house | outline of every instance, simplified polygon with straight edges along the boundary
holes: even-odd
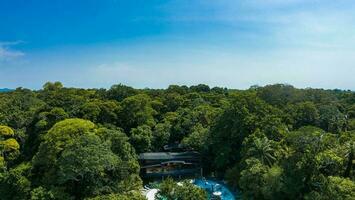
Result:
[[[139,156],[139,160],[141,167],[141,175],[145,178],[163,178],[168,176],[173,177],[184,177],[200,175],[202,171],[201,164],[201,157],[199,153],[191,151],[193,152],[163,152],[141,153]]]

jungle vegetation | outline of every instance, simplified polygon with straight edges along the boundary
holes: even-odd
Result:
[[[101,200],[118,199],[141,200],[142,179],[139,175],[139,165],[136,154],[149,151],[161,151],[165,144],[180,143],[193,150],[199,151],[203,158],[203,165],[205,176],[213,176],[226,180],[230,187],[241,191],[244,199],[256,199],[260,200],[285,199],[349,200],[355,198],[355,92],[342,90],[308,89],[298,89],[286,84],[267,85],[263,87],[253,86],[245,90],[237,90],[217,87],[211,88],[207,85],[183,86],[171,85],[166,89],[137,89],[121,84],[114,85],[109,89],[85,89],[64,87],[61,82],[47,82],[40,91],[21,88],[12,91],[0,93],[0,200],[20,200],[25,199],[38,200],[51,199],[55,200],[74,199]],[[162,184],[161,193],[180,200],[206,199],[204,192],[187,184],[186,188],[180,188],[170,179]]]

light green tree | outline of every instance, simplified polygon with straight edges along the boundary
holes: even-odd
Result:
[[[141,181],[138,175],[139,170],[135,157],[130,156],[122,157],[119,155],[124,149],[118,151],[117,146],[118,138],[108,131],[96,127],[96,125],[89,121],[81,119],[68,119],[59,122],[52,127],[44,137],[44,141],[42,142],[38,152],[32,161],[33,165],[31,172],[37,177],[37,181],[47,188],[59,188],[66,194],[77,199],[97,195],[111,193],[118,193],[138,189],[141,185]],[[126,145],[122,145],[122,148],[126,148],[128,155],[131,149]],[[114,138],[116,140],[109,140]]]

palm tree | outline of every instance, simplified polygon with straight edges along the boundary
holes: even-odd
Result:
[[[256,138],[253,142],[253,147],[249,149],[249,154],[252,154],[250,155],[257,158],[264,164],[268,164],[266,165],[271,166],[276,159],[274,156],[274,151],[272,147],[272,141],[265,137],[261,138]]]
[[[353,161],[355,158],[354,159],[355,149],[355,142],[351,142],[353,141],[346,143],[346,145],[345,146],[347,151],[345,156],[347,157],[347,164],[346,169],[344,173],[344,177],[350,177],[353,166]]]

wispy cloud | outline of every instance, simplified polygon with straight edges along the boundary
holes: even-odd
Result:
[[[226,34],[224,37],[244,38],[246,36],[252,36],[259,41],[259,46],[263,46],[267,42],[277,47],[282,46],[286,48],[297,46],[303,48],[333,47],[336,46],[340,48],[353,48],[354,44],[355,26],[355,3],[351,0],[334,1],[326,0],[242,0],[238,1],[232,0],[222,0],[218,1],[208,0],[200,0],[191,2],[186,0],[176,0],[171,2],[163,7],[166,11],[167,15],[166,19],[176,22],[177,26],[184,24],[191,24],[189,31],[195,30],[199,34],[208,34],[212,32],[219,32],[215,35]],[[196,30],[198,25],[203,24],[218,24],[214,30],[204,31]]]
[[[19,57],[21,57],[25,55],[26,54],[22,51],[14,49],[13,46],[23,43],[22,41],[0,41],[0,61],[7,61],[15,59]]]

